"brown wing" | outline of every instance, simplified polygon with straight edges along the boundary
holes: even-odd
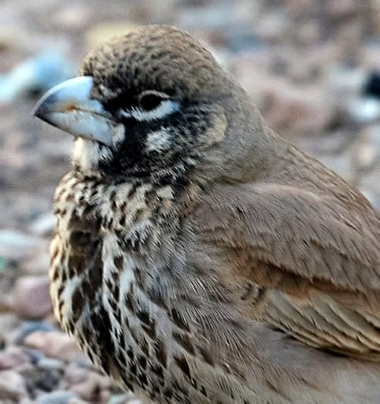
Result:
[[[236,284],[242,284],[247,280],[266,292],[262,294],[264,302],[258,311],[256,306],[246,311],[247,315],[261,319],[273,324],[309,345],[373,359],[380,358],[380,227],[379,219],[369,205],[363,205],[362,209],[349,209],[343,202],[331,197],[322,197],[308,191],[283,185],[261,184],[242,184],[221,187],[205,198],[194,218],[195,227],[198,237],[200,248],[205,248],[222,267],[224,276],[233,278]]]

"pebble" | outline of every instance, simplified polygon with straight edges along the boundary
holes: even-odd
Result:
[[[68,403],[69,404],[87,404],[90,402],[76,398],[72,398],[74,399],[70,399]]]
[[[28,356],[31,364],[35,365],[42,360],[46,356],[41,351],[33,349],[25,349],[24,351]]]
[[[380,99],[380,72],[375,70],[371,72],[367,78],[363,91],[364,95],[366,96],[373,97],[377,99]]]
[[[56,391],[49,393],[44,393],[38,396],[36,402],[38,404],[68,404],[72,402],[72,400],[77,398],[77,397],[74,392],[68,391],[64,391],[56,390]]]
[[[115,36],[122,35],[135,29],[138,26],[135,24],[130,22],[126,22],[116,22],[96,24],[93,26],[86,32],[85,37],[86,44],[89,49],[96,47]]]
[[[327,77],[328,83],[337,92],[339,96],[344,97],[343,100],[347,98],[351,100],[359,94],[361,93],[363,87],[367,77],[367,71],[363,68],[354,68],[341,65],[338,65],[329,72]]]
[[[31,223],[29,227],[29,231],[34,234],[41,237],[48,236],[53,232],[56,222],[55,216],[51,213],[46,213],[42,215],[41,215]]]
[[[252,96],[261,113],[272,128],[281,132],[282,136],[294,136],[307,133],[321,133],[327,128],[334,118],[334,109],[332,104],[333,100],[331,96],[326,100],[326,90],[321,86],[318,87],[301,83],[295,83],[286,78],[277,76],[264,67],[260,67],[251,57],[253,56],[237,57],[234,63],[235,73],[239,80]]]
[[[51,323],[44,321],[22,321],[17,331],[17,334],[15,338],[15,343],[18,344],[23,345],[24,343],[25,338],[31,334],[38,331],[43,332],[47,332],[56,331],[56,328]]]
[[[43,357],[39,362],[38,360],[38,367],[42,369],[49,370],[60,370],[60,371],[64,369],[64,365],[63,361],[56,359]]]
[[[16,402],[27,395],[26,389],[26,385],[24,379],[20,374],[15,371],[11,370],[0,371],[0,402],[6,402],[6,400],[14,400],[11,402]]]
[[[368,170],[370,169],[380,162],[380,125],[367,125],[360,131],[357,146],[354,151],[357,165],[359,170]]]
[[[118,394],[112,395],[109,401],[108,400],[108,404],[142,404],[142,402],[131,392],[129,392],[125,394]]]
[[[243,26],[239,29],[235,28],[226,33],[226,37],[225,40],[229,50],[234,53],[238,53],[244,51],[251,50],[256,50],[264,46],[261,38],[254,31],[249,29],[245,26]]]
[[[79,365],[80,364],[74,363],[69,363],[67,367],[65,369],[65,379],[69,385],[72,385],[81,383],[85,381],[88,377],[90,370],[88,367]]]
[[[79,356],[83,356],[75,342],[72,338],[62,332],[57,331],[49,332],[42,332],[38,331],[28,335],[25,339],[25,345],[31,348],[41,350],[46,356],[58,359],[64,361],[70,361]]]
[[[0,101],[4,103],[6,102],[10,103],[14,100],[26,95],[31,91],[38,91],[42,93],[46,91],[55,85],[73,76],[75,71],[73,66],[64,54],[56,49],[51,49],[21,63],[14,68],[9,74],[0,76]]]
[[[29,391],[34,392],[41,391],[46,392],[50,392],[58,388],[61,381],[62,380],[63,370],[42,369],[41,367],[30,366],[21,370],[20,373],[24,378],[27,384]]]
[[[18,260],[34,253],[36,249],[39,249],[46,245],[46,241],[37,236],[25,234],[15,230],[11,229],[2,229],[0,232],[0,254],[3,258],[12,259]]]
[[[14,290],[15,305],[15,309],[20,317],[24,318],[37,319],[42,318],[52,312],[52,305],[49,292],[49,279],[46,277],[35,277],[29,276],[19,278],[16,282]]]
[[[7,268],[8,261],[5,257],[1,256],[0,257],[0,273],[5,271]]]
[[[359,99],[353,100],[349,105],[349,113],[357,123],[362,124],[369,124],[375,122],[380,119],[380,99],[368,97],[364,97]]]
[[[110,379],[106,376],[98,373],[94,371],[90,371],[86,380],[81,383],[76,384],[71,386],[71,390],[76,393],[82,398],[90,402],[106,402],[110,399],[110,394],[109,390],[111,385]]]
[[[50,266],[50,255],[48,249],[45,249],[38,251],[32,256],[22,261],[22,267],[25,274],[32,276],[46,276],[47,273]]]
[[[22,348],[15,346],[11,346],[6,349],[0,352],[0,370],[7,370],[17,368],[25,364],[30,363],[30,359],[28,355],[24,351]]]
[[[216,3],[201,7],[185,8],[179,11],[178,17],[180,26],[191,27],[208,27],[208,29],[214,28],[214,29],[222,27],[225,29],[234,24],[231,24],[232,17],[235,13],[235,8],[231,2],[222,2],[220,3]]]

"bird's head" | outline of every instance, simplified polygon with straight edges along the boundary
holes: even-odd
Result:
[[[142,27],[121,37],[116,38],[92,51],[85,59],[81,68],[81,75],[55,87],[42,97],[35,109],[35,116],[75,136],[74,166],[88,176],[95,175],[121,180],[135,177],[161,182],[173,182],[186,179],[195,168],[200,177],[206,177],[223,168],[224,163],[220,156],[225,154],[227,134],[233,124],[231,116],[240,112],[239,100],[244,94],[204,47],[188,34],[173,27],[152,25]]]

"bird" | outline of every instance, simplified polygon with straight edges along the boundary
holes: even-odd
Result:
[[[34,116],[74,136],[72,167],[57,187],[53,207],[58,222],[51,242],[50,289],[55,315],[64,331],[73,336],[94,365],[111,377],[123,389],[139,393],[159,404],[378,403],[380,399],[380,219],[372,204],[351,184],[274,132],[265,122],[252,100],[227,70],[222,68],[202,43],[177,27],[162,25],[145,25],[96,47],[84,59],[78,76],[63,82],[46,93],[35,106]]]

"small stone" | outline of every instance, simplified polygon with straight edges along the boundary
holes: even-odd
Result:
[[[112,395],[108,403],[109,404],[142,404],[142,401],[137,398],[132,392],[129,392],[125,394],[118,394]]]
[[[180,26],[193,27],[205,27],[217,29],[225,29],[230,26],[233,26],[232,21],[236,23],[235,13],[235,9],[232,3],[228,2],[214,2],[216,3],[211,3],[202,7],[188,7],[179,10],[178,17],[178,23]]]
[[[226,33],[226,43],[230,52],[237,53],[249,50],[256,50],[265,46],[261,38],[257,34],[256,30],[250,29],[244,25],[240,27],[235,27]]]
[[[17,280],[14,291],[15,305],[15,309],[20,317],[35,319],[42,318],[52,312],[52,306],[49,291],[49,279],[46,277],[31,277],[22,277]]]
[[[129,398],[127,394],[117,394],[111,396],[109,402],[108,400],[108,404],[123,404],[127,403]]]
[[[74,70],[72,63],[67,58],[65,54],[57,47],[47,50],[15,66],[13,70],[1,78],[0,83],[0,101],[4,103],[10,103],[15,100],[25,96],[32,91],[45,92],[53,86],[73,76]]]
[[[28,256],[32,254],[38,249],[43,248],[44,245],[46,245],[46,241],[38,237],[26,234],[16,231],[12,229],[4,229],[0,231],[0,256],[4,257],[8,259],[20,259],[24,257]]]
[[[71,390],[76,393],[85,400],[92,402],[104,402],[109,400],[110,396],[110,391],[111,383],[109,378],[93,371],[90,371],[87,378],[84,382],[72,386]]]
[[[49,213],[40,216],[31,224],[29,228],[30,232],[36,235],[41,237],[50,235],[53,231],[56,223],[55,215]]]
[[[60,382],[62,378],[63,370],[42,369],[42,368],[31,366],[28,367],[19,372],[24,378],[27,385],[29,391],[33,392],[34,394],[39,391],[50,392],[58,388]]]
[[[38,396],[36,402],[38,404],[69,404],[72,400],[77,398],[77,397],[73,392],[67,391],[62,391],[58,390],[50,393],[45,393]]]
[[[30,359],[28,355],[24,351],[21,347],[11,346],[5,350],[0,352],[0,370],[6,370],[13,369],[26,364],[30,363]]]
[[[71,385],[78,384],[84,382],[88,377],[90,370],[88,367],[82,366],[75,363],[70,363],[65,369],[65,378],[68,384]]]
[[[34,365],[35,365],[44,358],[45,358],[45,356],[41,351],[33,349],[25,349],[24,351],[28,356],[31,364]]]
[[[8,261],[7,258],[0,256],[0,273],[5,271],[8,265]]]
[[[25,338],[29,335],[37,331],[45,332],[56,331],[56,329],[52,324],[45,321],[23,321],[20,326],[17,332],[17,334],[15,338],[15,343],[21,345],[25,344],[24,343]]]
[[[35,404],[35,401],[30,399],[29,397],[25,397],[21,398],[18,402],[18,404]]]
[[[348,15],[359,14],[357,13],[361,11],[361,4],[354,0],[337,0],[335,1],[329,2],[327,3],[328,7],[329,15],[336,17],[344,17]]]
[[[78,347],[73,339],[67,335],[61,332],[55,331],[57,332],[35,332],[26,337],[25,341],[25,345],[31,348],[41,350],[46,356],[62,360],[63,361],[69,361],[73,359],[83,355],[80,351]]]
[[[27,395],[25,382],[22,376],[15,371],[11,370],[0,371],[0,402],[7,402],[7,400],[12,400],[12,402],[16,402]]]
[[[50,256],[48,250],[44,250],[36,251],[36,254],[22,261],[22,267],[24,270],[25,274],[33,276],[46,276],[48,269],[50,265]]]
[[[127,22],[123,22],[119,23],[112,22],[110,23],[104,23],[95,25],[85,33],[85,40],[88,50],[106,41],[115,36],[122,35],[135,29],[137,25],[132,23]]]
[[[88,7],[84,4],[68,4],[66,3],[64,8],[59,8],[56,13],[52,16],[54,26],[57,26],[62,29],[66,32],[69,30],[74,30],[79,29],[90,22],[92,16]]]
[[[326,96],[326,88],[320,85],[315,85],[312,83],[299,83],[291,81],[283,76],[279,77],[271,72],[266,67],[254,62],[249,56],[237,58],[234,64],[234,70],[237,77],[249,94],[254,100],[266,120],[274,130],[279,130],[284,137],[289,136],[295,136],[307,133],[321,133],[326,130],[336,115],[336,110],[331,96]]]
[[[372,97],[376,99],[380,99],[380,72],[375,70],[370,73],[366,79],[365,86],[364,84],[363,92],[364,96],[368,97]]]
[[[370,124],[375,122],[380,119],[380,100],[375,98],[364,97],[353,101],[349,105],[349,112],[355,121],[361,124]]]
[[[43,357],[38,363],[38,367],[42,369],[49,370],[63,370],[64,368],[64,364],[61,360],[50,358]]]
[[[357,165],[357,169],[362,170],[367,170],[367,171],[380,161],[380,125],[374,125],[370,126],[366,125],[360,132],[356,147],[354,151]]]

